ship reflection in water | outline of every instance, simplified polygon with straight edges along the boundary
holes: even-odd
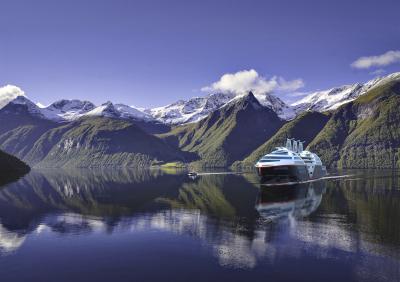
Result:
[[[81,171],[33,171],[21,180],[0,188],[0,277],[6,281],[128,281],[137,280],[156,281],[166,277],[172,281],[198,281],[228,279],[233,281],[262,280],[268,277],[273,281],[339,281],[399,281],[400,260],[400,209],[399,176],[393,173],[353,172],[359,176],[349,179],[328,180],[296,185],[260,186],[253,175],[212,175],[189,179],[186,174],[171,175],[158,171],[131,171],[127,170]]]
[[[325,191],[325,181],[320,181],[316,182],[306,183],[294,185],[287,185],[271,186],[267,188],[261,186],[256,208],[262,218],[273,221],[279,220],[303,218],[309,215],[317,209],[321,203],[322,195]]]

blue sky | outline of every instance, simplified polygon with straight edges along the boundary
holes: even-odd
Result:
[[[268,84],[272,81],[278,85],[270,89],[277,91],[281,98],[288,99],[293,92],[305,92],[370,79],[378,72],[387,73],[399,71],[400,29],[399,19],[400,1],[251,1],[172,1],[72,0],[68,1],[40,0],[31,1],[1,0],[0,35],[0,85],[12,84],[20,86],[32,100],[47,104],[61,98],[76,98],[90,100],[98,104],[108,100],[144,107],[164,105],[177,100],[205,94],[201,89],[212,91],[223,74],[252,70],[256,71],[256,79]],[[360,57],[381,56],[385,57],[366,58],[365,62],[353,63]]]

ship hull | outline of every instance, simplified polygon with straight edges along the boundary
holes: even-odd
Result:
[[[257,171],[259,176],[262,183],[285,182],[298,182],[310,180],[310,177],[307,171],[307,167],[304,165],[281,165],[279,166],[261,166],[257,167]]]
[[[310,178],[312,179],[316,179],[321,178],[325,176],[326,176],[327,172],[325,167],[323,166],[318,165],[316,166],[315,166],[312,177]]]

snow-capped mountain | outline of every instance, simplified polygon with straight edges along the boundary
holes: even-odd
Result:
[[[207,117],[211,112],[228,104],[241,97],[241,95],[218,93],[208,95],[204,97],[197,97],[186,100],[180,100],[172,104],[166,106],[149,109],[140,109],[122,104],[114,104],[111,102],[107,102],[97,107],[92,103],[88,101],[74,100],[68,100],[64,99],[55,102],[46,107],[40,107],[32,102],[24,96],[18,96],[21,92],[15,91],[5,97],[0,96],[0,103],[6,104],[13,100],[17,103],[19,101],[29,105],[30,112],[38,116],[55,121],[60,122],[72,121],[85,116],[100,116],[148,121],[157,121],[162,123],[174,125],[195,122]],[[289,119],[294,117],[293,110],[277,97],[270,94],[264,94],[255,96],[263,106],[271,108],[283,119]]]
[[[101,116],[117,118],[126,119],[132,119],[145,120],[149,121],[153,119],[151,116],[133,107],[122,104],[114,104],[109,101],[99,106],[92,109],[78,116],[78,117],[87,116]]]
[[[213,111],[226,105],[247,94],[237,95],[230,93],[218,93],[214,94],[211,94],[204,97],[198,97],[192,98],[186,101],[184,100],[180,100],[172,104],[163,107],[159,107],[145,110],[145,112],[153,116],[158,121],[169,124],[180,124],[196,122],[208,116]],[[290,119],[295,116],[295,112],[279,98],[271,94],[265,93],[267,94],[255,95],[256,99],[260,102],[260,104],[273,110],[283,119]]]
[[[152,116],[145,112],[132,106],[128,106],[123,104],[115,104],[114,106],[116,110],[120,113],[120,117],[122,118],[131,119],[135,119],[149,121],[153,121],[154,119]]]
[[[96,107],[90,111],[85,113],[83,116],[101,116],[108,117],[119,118],[121,117],[121,113],[115,108],[113,103],[109,101],[105,103],[104,103],[101,105],[97,107]]]
[[[57,101],[46,107],[40,107],[26,97],[13,92],[13,93],[2,96],[0,92],[0,109],[9,104],[21,105],[25,105],[29,113],[40,118],[51,120],[58,122],[63,122],[72,121],[85,116],[100,116],[147,121],[154,121],[152,116],[133,107],[122,104],[115,104],[108,102],[96,107],[94,104],[88,101],[74,100],[67,100],[65,99]]]
[[[74,100],[70,100],[62,99],[64,100],[60,100],[53,103],[47,107],[41,108],[46,111],[51,112],[60,117],[61,119],[66,120],[73,120],[80,117],[81,116],[94,109],[95,105],[92,103],[88,101]]]
[[[379,77],[369,81],[365,83],[357,83],[350,85],[346,85],[339,87],[332,88],[327,90],[314,92],[308,95],[300,100],[296,102],[291,104],[295,112],[298,113],[308,110],[312,110],[321,112],[326,111],[333,110],[344,104],[352,101],[360,96],[364,94],[369,90],[386,82],[390,80],[395,80],[400,79],[400,71],[383,77]]]
[[[151,116],[133,107],[122,104],[114,104],[109,101],[101,105],[96,107],[93,103],[87,101],[73,100],[63,100],[56,102],[43,110],[54,111],[58,116],[67,121],[75,120],[81,117],[88,116],[100,116],[117,118],[126,119],[132,119],[150,121],[154,119]]]
[[[147,113],[157,120],[164,123],[169,124],[180,124],[194,122],[201,120],[214,110],[219,108],[223,106],[236,97],[232,94],[225,94],[219,93],[217,94],[212,94],[205,97],[198,97],[192,98],[186,101],[184,100],[180,100],[172,104],[166,106],[149,109],[147,109],[143,112]]]
[[[24,105],[29,113],[34,116],[44,119],[48,119],[56,121],[61,121],[61,119],[56,115],[50,111],[48,111],[39,107],[31,101],[25,96],[18,96],[12,100],[2,108],[3,108],[9,105]]]
[[[29,112],[36,116],[58,122],[65,122],[75,120],[81,117],[88,116],[101,116],[144,121],[158,122],[171,125],[175,125],[196,122],[206,117],[213,111],[233,102],[237,99],[243,96],[230,93],[218,93],[212,94],[202,97],[195,97],[188,100],[181,100],[166,106],[147,109],[139,109],[132,106],[107,102],[97,107],[92,103],[88,101],[74,100],[59,100],[46,107],[40,107],[28,99],[23,91],[16,86],[8,85],[0,88],[0,109],[10,103],[26,105]],[[322,91],[313,92],[296,102],[289,105],[274,95],[269,93],[253,95],[264,106],[274,110],[281,119],[288,120],[293,119],[296,115],[306,110],[323,111],[333,110],[344,104],[354,100],[376,86],[391,80],[400,80],[400,71],[383,77],[379,77],[364,83],[358,83],[337,87]]]
[[[45,119],[52,120],[58,122],[73,120],[83,115],[91,110],[96,107],[92,103],[87,101],[73,100],[63,100],[57,101],[46,107],[40,106],[34,103],[25,96],[23,95],[16,95],[11,98],[11,95],[6,95],[7,99],[5,99],[0,95],[0,109],[4,108],[7,104],[21,105],[25,105],[28,112],[33,115],[40,118]],[[8,103],[1,103],[5,101]]]
[[[34,115],[43,116],[41,109],[35,104],[27,98],[24,96],[17,96],[16,98],[9,102],[9,104],[18,105],[25,105],[28,110],[28,112]]]
[[[256,99],[260,102],[260,104],[266,107],[270,108],[276,112],[278,116],[282,119],[287,120],[293,119],[296,115],[296,114],[293,108],[288,105],[283,101],[275,95],[269,94],[265,94],[259,95],[255,95]]]

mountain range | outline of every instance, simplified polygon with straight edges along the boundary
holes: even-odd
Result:
[[[97,106],[90,101],[80,100],[60,100],[53,103],[48,106],[37,105],[24,96],[21,97],[19,91],[15,90],[9,95],[0,96],[0,109],[11,102],[28,105],[30,112],[43,118],[58,122],[66,122],[75,120],[85,116],[100,116],[136,120],[159,123],[170,125],[178,125],[196,122],[207,117],[212,112],[246,95],[247,93],[240,95],[232,93],[217,93],[208,95],[204,97],[195,97],[188,100],[180,100],[176,102],[165,106],[146,109],[125,105],[120,103],[114,104],[109,101]],[[310,110],[322,112],[336,109],[340,106],[351,101],[364,94],[370,89],[381,84],[399,77],[400,73],[394,73],[386,76],[373,79],[365,83],[358,83],[336,87],[329,89],[310,93],[303,98],[289,105],[271,93],[266,93],[254,95],[260,104],[275,111],[280,118],[284,120],[291,120],[298,114],[307,110]]]
[[[41,167],[93,167],[116,166],[141,167],[170,164],[187,164],[211,167],[237,167],[252,166],[257,158],[283,142],[286,137],[299,138],[307,142],[309,149],[316,151],[328,166],[349,167],[400,167],[398,126],[400,119],[395,108],[400,105],[399,98],[400,72],[374,79],[365,83],[358,83],[315,92],[289,105],[270,93],[259,94],[245,93],[238,95],[230,93],[217,93],[180,101],[166,106],[149,109],[141,109],[130,106],[108,102],[98,106],[88,101],[72,100],[60,100],[46,107],[39,106],[14,89],[11,95],[0,96],[0,149],[16,156],[32,166]]]

